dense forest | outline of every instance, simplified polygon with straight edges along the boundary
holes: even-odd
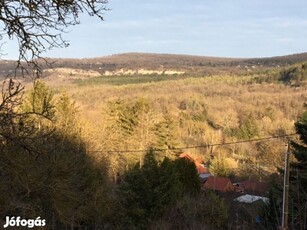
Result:
[[[306,64],[300,63],[286,67],[249,71],[237,74],[225,72],[216,75],[178,76],[110,76],[37,79],[33,83],[4,80],[0,110],[0,152],[0,222],[3,227],[6,216],[19,216],[25,219],[34,219],[39,216],[46,221],[45,229],[235,229],[239,227],[272,229],[280,225],[281,217],[279,205],[282,194],[281,185],[284,161],[285,144],[290,137],[293,154],[291,158],[291,208],[290,222],[293,229],[304,229],[306,225],[306,112],[307,92],[306,88],[307,72]],[[261,220],[257,222],[247,214],[243,215],[233,212],[240,205],[231,201],[241,193],[222,193],[206,189],[201,182],[195,164],[179,157],[183,153],[188,154],[204,164],[214,177],[230,178],[232,182],[239,182],[247,179],[269,183],[271,189],[262,194],[270,199],[271,205],[262,207],[259,212]]]

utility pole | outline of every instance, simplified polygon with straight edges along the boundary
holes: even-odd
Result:
[[[283,195],[283,199],[282,224],[282,230],[288,230],[288,206],[289,188],[289,164],[290,146],[290,140],[288,140],[288,142],[285,154],[285,161],[284,174],[284,178]]]

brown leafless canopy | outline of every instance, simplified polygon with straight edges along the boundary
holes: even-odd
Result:
[[[96,16],[102,20],[104,12],[107,10],[106,5],[108,1],[106,0],[49,0],[45,1],[37,0],[0,0],[0,39],[2,39],[5,34],[11,39],[17,40],[19,48],[19,52],[18,67],[22,66],[22,61],[23,61],[33,68],[37,67],[37,60],[44,51],[58,47],[65,47],[69,45],[68,42],[63,39],[62,34],[65,33],[68,27],[78,24],[80,14],[87,13],[91,16]]]

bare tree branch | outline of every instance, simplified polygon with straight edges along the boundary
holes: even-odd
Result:
[[[36,0],[0,0],[0,35],[0,40],[5,33],[10,39],[17,39],[19,50],[19,57],[17,61],[17,67],[19,67],[22,73],[33,73],[38,76],[40,72],[38,61],[44,51],[56,48],[68,47],[69,43],[63,39],[62,34],[65,33],[67,28],[80,23],[79,18],[80,14],[85,13],[89,14],[91,16],[96,16],[103,21],[103,16],[106,9],[107,0],[50,0],[46,1]]]

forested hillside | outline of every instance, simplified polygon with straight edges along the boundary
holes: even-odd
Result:
[[[141,69],[153,71],[182,71],[188,76],[204,76],[227,73],[230,74],[245,74],[251,72],[260,72],[278,68],[287,67],[297,63],[307,62],[307,54],[303,53],[277,57],[255,58],[230,58],[212,57],[185,55],[163,54],[129,53],[125,53],[123,54],[112,55],[105,57],[101,57],[84,59],[46,58],[37,60],[44,77],[50,76],[53,71],[59,71],[62,75],[64,70],[66,76],[74,75],[74,72],[83,71],[83,76],[84,77],[92,76],[93,71],[94,72],[102,75],[109,71],[114,72],[121,70],[129,71],[133,71]],[[18,63],[16,61],[8,60],[1,60],[0,65],[1,69],[0,74],[1,77],[20,75],[19,71],[15,72],[15,68]],[[88,71],[87,75],[84,71]]]
[[[158,152],[161,157],[171,153],[177,154],[181,151],[188,151],[209,162],[211,155],[217,156],[216,161],[232,162],[227,167],[227,175],[234,173],[243,176],[247,176],[272,173],[276,171],[276,166],[281,166],[283,159],[282,151],[284,147],[282,138],[258,143],[235,144],[204,148],[195,148],[172,151],[173,148],[180,148],[218,144],[294,133],[294,123],[302,111],[307,95],[304,81],[300,81],[301,87],[296,87],[277,81],[273,82],[265,80],[260,83],[252,76],[229,76],[225,75],[202,78],[168,79],[155,82],[128,84],[123,77],[122,85],[111,85],[103,81],[99,82],[95,85],[90,81],[69,83],[71,89],[63,87],[78,104],[82,117],[93,130],[97,146],[90,148],[103,151],[114,150],[144,150],[150,147],[168,150]],[[115,154],[117,158],[139,158],[137,153]],[[246,170],[258,171],[253,174]],[[261,170],[257,167],[261,165]]]

